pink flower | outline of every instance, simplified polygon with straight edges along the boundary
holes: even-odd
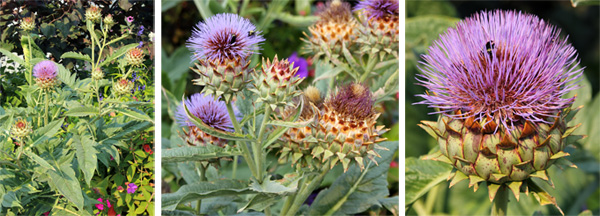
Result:
[[[124,188],[122,186],[118,186],[117,189],[117,191],[122,192],[124,191]]]
[[[125,21],[129,23],[132,23],[134,20],[133,16],[129,16],[127,17],[126,17]]]
[[[108,199],[106,199],[107,204],[107,208],[111,208],[111,205]]]
[[[95,204],[96,208],[101,211],[104,210],[104,206],[102,202],[103,202],[102,198],[100,198],[96,199],[100,202],[102,203],[100,204]]]

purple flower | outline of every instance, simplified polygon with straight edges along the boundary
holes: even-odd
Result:
[[[58,70],[58,68],[54,62],[49,60],[44,60],[35,65],[33,69],[33,76],[39,79],[44,79],[51,80],[56,78]]]
[[[297,77],[303,78],[308,76],[308,64],[307,60],[303,58],[298,56],[296,52],[294,52],[289,58],[288,56],[288,61],[291,63],[293,63],[294,67],[298,67],[299,68],[296,74]]]
[[[421,57],[425,60],[419,68],[424,73],[417,76],[418,83],[428,89],[428,94],[420,94],[425,100],[415,104],[425,104],[440,111],[429,114],[442,113],[454,118],[461,119],[472,117],[477,121],[483,121],[483,126],[491,121],[511,131],[513,124],[521,120],[550,123],[547,117],[556,117],[558,112],[572,104],[575,98],[561,98],[569,91],[578,88],[576,80],[582,75],[582,69],[577,69],[576,50],[564,39],[559,36],[560,30],[540,19],[536,16],[514,11],[505,11],[498,10],[487,12],[483,11],[458,23],[455,28],[448,29],[428,50],[429,54]],[[458,110],[462,111],[462,115],[451,114]]]
[[[354,11],[360,10],[364,9],[369,19],[373,18],[378,19],[387,17],[392,16],[399,16],[399,0],[363,0],[356,5]]]
[[[138,46],[137,47],[137,48],[141,48],[143,45],[143,41],[140,41]]]
[[[142,35],[144,30],[144,26],[141,26],[139,32],[138,30],[137,36],[141,36]]]
[[[257,53],[259,43],[263,42],[264,38],[260,35],[260,31],[256,31],[256,27],[247,19],[234,14],[219,14],[210,17],[204,22],[200,22],[192,32],[192,36],[187,40],[187,46],[194,54],[193,59],[199,59],[206,58],[212,60],[218,59],[222,60],[226,58],[232,59],[237,58],[244,58],[254,53]]]
[[[211,95],[204,96],[203,94],[197,93],[194,94],[188,99],[182,102],[177,111],[175,117],[178,123],[183,126],[196,126],[187,117],[183,104],[184,102],[191,114],[198,118],[211,127],[225,131],[233,132],[233,124],[229,116],[225,102],[221,101],[215,101],[213,96]],[[237,120],[241,120],[239,112],[235,109],[234,110]]]
[[[133,16],[129,16],[125,18],[125,21],[129,23],[132,23],[134,20]]]
[[[130,194],[134,193],[138,187],[135,183],[129,183],[127,186],[127,193]]]

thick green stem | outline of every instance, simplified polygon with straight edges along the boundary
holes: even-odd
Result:
[[[283,214],[281,215],[295,215],[299,209],[314,190],[318,188],[321,184],[321,183],[325,176],[328,172],[330,167],[328,164],[325,164],[322,171],[319,175],[315,176],[314,176],[310,179],[304,184],[299,187],[301,187],[294,200],[293,203],[289,209]]]
[[[494,199],[492,207],[491,215],[494,216],[503,216],[507,215],[508,195],[508,188],[504,185],[502,185],[498,190]]]
[[[374,58],[372,53],[368,55],[367,65],[363,67],[364,69],[365,70],[363,75],[361,76],[359,81],[361,82],[365,81],[365,80],[368,76],[375,65],[377,59],[376,55]]]
[[[200,172],[200,181],[208,181],[207,177],[206,176],[206,171],[207,167],[206,167],[201,163],[197,163],[197,167],[199,168]],[[200,199],[197,201],[196,210],[197,214],[200,215],[201,215],[201,205],[202,199]]]
[[[234,179],[235,179],[236,175],[237,168],[238,164],[238,155],[235,155],[233,161],[232,174],[231,178]]]
[[[48,123],[48,115],[49,99],[49,92],[47,91],[45,91],[45,100],[44,104],[45,102],[44,111],[44,125],[47,125]]]
[[[252,144],[253,149],[254,157],[257,167],[258,177],[257,179],[259,183],[263,183],[264,171],[264,166],[265,158],[263,157],[262,144],[264,136],[266,129],[267,123],[269,119],[271,111],[271,109],[269,105],[265,105],[265,111],[264,115],[259,132],[258,138],[256,142]]]
[[[253,176],[257,177],[257,172],[255,169],[255,163],[253,159],[249,149],[245,142],[237,142],[237,145],[241,147],[242,153],[242,155],[247,162],[250,169],[253,175]],[[228,111],[229,116],[234,126],[235,132],[239,134],[242,134],[242,130],[236,117],[232,106],[230,102],[226,102],[226,106]]]
[[[31,60],[32,62],[32,53],[31,38],[31,34],[28,35],[28,39],[29,57],[29,62],[27,62],[29,65],[29,72],[28,76],[29,76],[30,85],[34,84],[33,83],[33,75],[32,77],[33,71],[33,66]]]

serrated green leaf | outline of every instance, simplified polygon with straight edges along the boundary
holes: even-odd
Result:
[[[25,66],[26,63],[25,63],[24,59],[19,58],[18,56],[5,49],[1,48],[0,49],[0,53],[1,53],[6,56],[10,59],[19,64],[23,66]]]
[[[220,147],[211,145],[205,146],[187,147],[168,149],[163,149],[162,154],[162,163],[186,162],[187,161],[204,161],[212,159],[216,159],[222,157],[230,157],[234,156],[241,155],[241,152],[236,151],[232,150],[226,150]]]
[[[452,166],[443,162],[419,159],[410,157],[412,158],[406,158],[405,182],[406,196],[405,194],[406,205],[410,205],[426,193],[433,187],[440,183],[445,182],[451,172]]]
[[[141,112],[142,111],[133,110],[118,108],[113,108],[113,110],[124,115],[132,118],[137,120],[146,121],[151,123],[154,124],[154,122],[153,118],[149,116],[145,113]]]
[[[177,192],[168,194],[162,194],[162,209],[167,210],[174,210],[177,205],[181,203],[185,203],[201,199],[218,196],[251,194],[256,193],[248,188],[248,183],[243,181],[237,180],[218,180],[220,181],[206,182],[202,182],[195,184],[190,184],[182,186]]]
[[[24,150],[25,154],[40,165],[41,166],[46,169],[49,170],[55,171],[56,169],[52,166],[45,160],[34,153],[30,150]]]
[[[80,136],[76,134],[72,137],[73,141],[72,145],[75,147],[79,168],[84,174],[85,180],[89,187],[92,178],[97,167],[97,161],[98,161],[97,157],[98,151],[94,148],[97,144],[93,141],[89,135]]]
[[[390,142],[382,142],[380,145],[390,150],[376,150],[382,158],[376,158],[377,164],[370,162],[363,171],[354,163],[345,173],[338,177],[334,183],[327,189],[320,192],[310,208],[308,215],[339,214],[357,214],[365,211],[373,206],[381,206],[379,200],[385,198],[389,193],[387,186],[387,176],[389,167],[395,152],[398,148],[399,143],[395,141]]]
[[[124,55],[125,54],[131,49],[136,47],[140,44],[135,43],[134,44],[130,44],[123,46],[108,56],[104,61],[99,64],[99,67],[101,67]]]
[[[74,171],[69,164],[65,164],[55,171],[49,171],[50,179],[50,184],[69,200],[75,204],[79,209],[83,209],[84,202],[81,188]]]
[[[49,123],[45,126],[34,131],[33,138],[32,137],[33,142],[32,142],[31,146],[35,146],[52,137],[56,134],[62,125],[64,120],[63,118],[56,120]]]
[[[91,62],[92,61],[89,55],[85,54],[78,53],[74,52],[66,52],[59,58],[63,59],[66,58],[70,58],[82,60],[89,62]]]
[[[75,107],[68,110],[63,114],[66,116],[71,116],[78,117],[91,116],[98,115],[99,113],[98,109],[95,107],[84,106],[82,107]]]

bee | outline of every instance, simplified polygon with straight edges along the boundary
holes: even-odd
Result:
[[[237,36],[238,35],[232,34],[231,37],[230,44],[234,44],[236,42]]]
[[[493,40],[491,40],[487,42],[485,46],[486,51],[490,56],[490,57],[492,56],[492,52],[494,48],[495,50],[495,44]]]
[[[248,36],[250,37],[255,36],[255,34],[256,32],[252,30],[248,32]]]

